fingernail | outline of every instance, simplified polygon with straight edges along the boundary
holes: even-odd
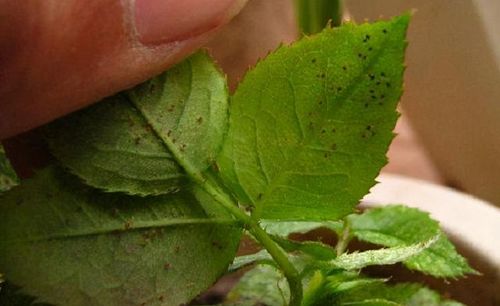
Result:
[[[174,41],[184,40],[203,33],[219,26],[224,20],[234,0],[135,0],[135,25],[141,43],[148,45],[156,45]]]

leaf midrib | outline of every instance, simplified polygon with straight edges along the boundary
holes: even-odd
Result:
[[[183,218],[173,219],[169,219],[165,219],[154,221],[138,221],[130,220],[130,228],[127,228],[127,221],[125,221],[119,225],[107,226],[97,229],[91,229],[87,231],[80,231],[42,236],[34,238],[27,239],[5,240],[1,240],[0,246],[6,246],[13,243],[25,243],[68,239],[111,234],[125,234],[134,231],[149,229],[153,229],[181,226],[214,224],[221,225],[221,224],[234,225],[240,224],[236,220],[228,218]]]
[[[424,250],[420,253],[406,260],[405,259],[405,263],[419,256],[427,256],[431,255],[440,259],[446,262],[450,262],[449,258],[441,253],[436,249],[432,247],[438,244],[437,240],[436,243],[430,247]],[[370,232],[384,235],[394,239],[400,241],[405,244],[397,245],[392,245],[380,243],[376,243],[374,244],[390,247],[406,246],[410,245],[415,242],[408,242],[408,241],[385,232],[378,230],[365,229],[363,230],[357,230],[360,232]],[[463,268],[461,262],[457,260],[452,261],[456,266],[460,266],[456,269],[449,269],[455,271],[461,271],[468,270]],[[359,237],[359,239],[363,240],[370,243],[375,243],[373,242]]]

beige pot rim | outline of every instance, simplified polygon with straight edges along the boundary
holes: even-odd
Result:
[[[498,267],[497,273],[500,273],[500,209],[491,204],[467,194],[427,182],[402,176],[390,174],[381,174],[377,179],[380,183],[372,188],[370,194],[363,199],[363,204],[367,206],[377,206],[393,204],[404,204],[411,207],[415,207],[430,213],[432,217],[440,222],[445,231],[453,235],[496,267]]]

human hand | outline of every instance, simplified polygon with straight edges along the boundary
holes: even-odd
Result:
[[[24,1],[0,0],[0,139],[5,139],[38,126],[144,81],[161,72],[205,43],[212,33],[239,12],[247,0],[40,0]]]

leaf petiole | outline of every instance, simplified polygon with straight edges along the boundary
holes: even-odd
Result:
[[[241,209],[236,204],[231,198],[210,180],[197,181],[197,183],[220,204],[230,212],[235,217],[244,223],[247,229],[260,243],[268,252],[283,272],[289,285],[290,291],[290,297],[289,306],[300,306],[302,301],[302,282],[298,271],[289,260],[286,254],[269,235],[261,226]],[[192,176],[194,179],[202,177],[199,176]]]
[[[346,218],[344,218],[342,231],[339,236],[339,239],[337,243],[335,248],[336,250],[337,256],[339,256],[345,252],[348,245],[351,239],[350,226],[349,220]]]

